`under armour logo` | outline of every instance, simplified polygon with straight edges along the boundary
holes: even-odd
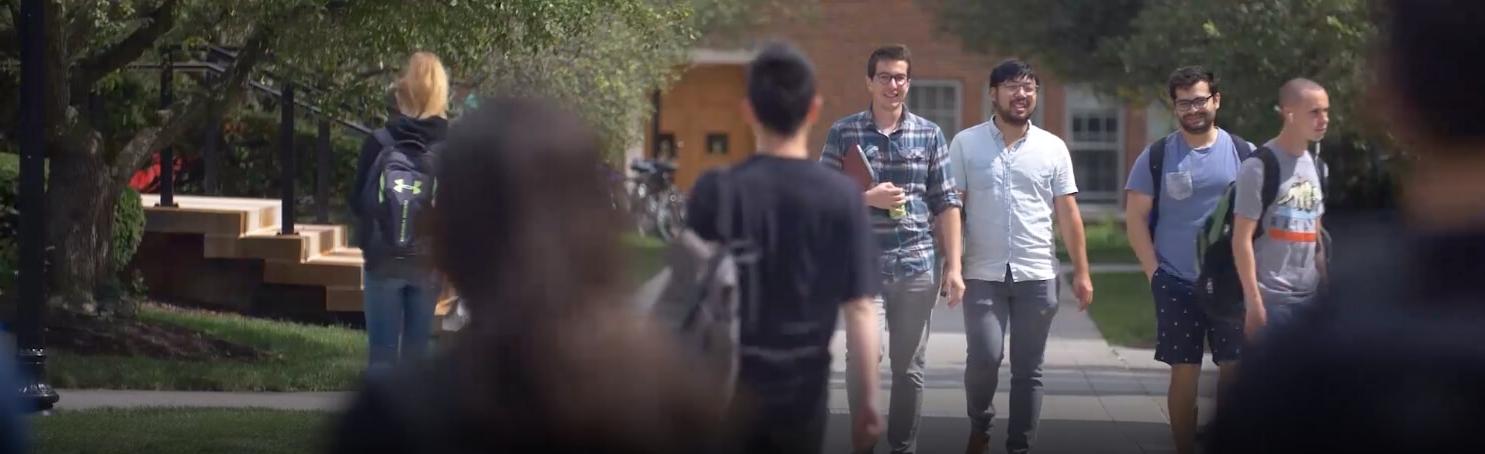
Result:
[[[398,193],[402,193],[405,190],[411,190],[414,195],[421,195],[421,181],[414,181],[412,185],[407,185],[404,179],[395,179],[393,190]]]

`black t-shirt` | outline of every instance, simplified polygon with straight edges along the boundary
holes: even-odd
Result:
[[[847,177],[814,161],[758,155],[722,173],[710,172],[699,178],[688,201],[688,224],[702,237],[714,240],[722,235],[718,227],[719,197],[725,192],[732,199],[731,239],[747,241],[761,256],[756,264],[742,268],[742,325],[740,340],[745,349],[768,350],[769,355],[742,354],[739,376],[745,392],[751,391],[769,407],[788,404],[806,407],[823,402],[830,364],[829,343],[836,327],[840,305],[854,299],[875,295],[880,284],[876,272],[876,250],[863,197]],[[728,190],[720,191],[718,181],[725,180]]]
[[[1278,327],[1259,344],[1245,350],[1238,380],[1223,396],[1208,444],[1213,453],[1284,452],[1481,452],[1485,446],[1485,342],[1485,287],[1479,283],[1485,268],[1485,233],[1419,235],[1394,228],[1380,228],[1352,236],[1349,242],[1336,233],[1333,285],[1311,310],[1302,313],[1285,327]]]

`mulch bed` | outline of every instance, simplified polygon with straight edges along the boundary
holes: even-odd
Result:
[[[197,361],[256,361],[273,357],[270,353],[248,346],[212,337],[197,330],[175,325],[151,323],[130,317],[90,317],[63,310],[51,310],[47,316],[45,337],[48,347],[81,355],[96,355],[142,357],[170,360]]]

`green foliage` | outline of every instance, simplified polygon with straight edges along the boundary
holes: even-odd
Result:
[[[1139,90],[1149,98],[1168,98],[1163,83],[1153,88],[1150,81],[1162,82],[1171,69],[1184,64],[1202,64],[1218,72],[1224,94],[1220,116],[1230,128],[1261,137],[1278,131],[1281,119],[1274,113],[1279,85],[1294,77],[1309,77],[1326,86],[1333,104],[1332,129],[1339,137],[1364,131],[1366,123],[1360,116],[1366,81],[1365,51],[1376,31],[1368,16],[1367,2],[1360,0],[1248,0],[1239,2],[1210,0],[1152,0],[1133,21],[1134,34],[1115,39],[1112,48],[1117,51],[1129,79],[1121,83],[1125,88]]]
[[[639,123],[648,111],[647,94],[662,88],[685,58],[688,49],[711,29],[741,23],[756,15],[756,7],[782,0],[539,0],[414,2],[410,1],[280,0],[115,0],[107,1],[48,0],[48,56],[48,81],[58,90],[47,94],[48,154],[68,156],[66,178],[78,179],[95,169],[124,175],[140,164],[145,152],[190,141],[196,121],[211,117],[196,110],[204,106],[230,113],[251,99],[222,96],[230,91],[208,84],[202,75],[177,74],[174,105],[161,107],[150,88],[155,72],[128,65],[159,62],[166,48],[185,46],[176,58],[202,58],[200,47],[207,44],[246,50],[268,49],[265,59],[239,59],[250,81],[278,88],[290,82],[302,88],[299,99],[325,107],[330,114],[375,126],[387,100],[387,87],[409,53],[425,49],[441,55],[455,82],[454,95],[468,92],[550,96],[563,101],[592,121],[614,153],[635,141]],[[9,39],[0,44],[0,122],[12,125],[15,118],[16,55]],[[76,300],[107,278],[72,272],[53,274],[52,289]],[[91,224],[89,231],[111,241],[105,219],[96,219],[76,207],[57,207],[51,226]],[[62,260],[96,260],[98,255],[72,250],[87,242],[63,241],[49,255]],[[0,36],[15,36],[14,19],[0,21]],[[88,92],[105,102],[102,111],[88,109]],[[118,181],[88,182],[114,192]],[[100,148],[90,140],[94,128],[102,131]],[[102,269],[99,262],[96,268],[67,266],[59,270]],[[57,181],[66,186],[85,181]],[[254,179],[273,174],[249,173]],[[311,160],[313,153],[297,154]]]
[[[1279,120],[1273,111],[1279,85],[1294,77],[1310,77],[1327,86],[1334,104],[1333,125],[1341,134],[1360,131],[1364,124],[1356,117],[1364,85],[1365,51],[1376,31],[1365,0],[1057,0],[927,0],[940,7],[940,22],[960,35],[972,48],[1036,59],[1067,82],[1091,83],[1134,102],[1169,101],[1164,81],[1174,68],[1198,63],[1218,73],[1224,98],[1219,120],[1233,129],[1260,137],[1278,129]]]
[[[113,262],[112,272],[120,274],[131,261],[143,238],[145,225],[145,216],[139,193],[129,188],[125,188],[120,194],[115,206],[113,245],[111,257]]]
[[[222,159],[219,180],[221,194],[226,196],[275,199],[281,196],[279,149],[277,144],[280,121],[278,113],[255,110],[245,110],[223,122],[222,143],[219,149]],[[353,183],[356,162],[365,136],[336,124],[331,125],[330,205],[337,218],[346,211],[345,200]],[[313,214],[313,200],[317,168],[318,127],[312,120],[302,117],[295,123],[294,154],[296,158],[296,186],[301,215]],[[201,156],[204,145],[200,142],[205,135],[196,135],[177,147],[183,157],[192,160],[185,173],[181,174],[178,189],[182,193],[205,194]]]
[[[0,273],[14,272],[16,264],[16,243],[18,232],[19,213],[16,208],[19,179],[18,165],[19,155],[0,152]],[[120,271],[129,263],[142,240],[145,220],[140,194],[131,189],[125,188],[118,197],[114,213],[113,270]]]
[[[1017,56],[1034,60],[1045,71],[1077,81],[1082,78],[1097,78],[1119,72],[1123,66],[1117,57],[1106,49],[1108,39],[1130,35],[1133,17],[1141,11],[1147,0],[918,0],[936,10],[939,24],[961,38],[967,48],[999,56]]]
[[[1138,261],[1129,245],[1123,223],[1111,217],[1095,220],[1085,219],[1085,243],[1088,257],[1090,264],[1132,264]],[[1063,264],[1071,265],[1071,260],[1063,243],[1059,232],[1055,240],[1057,244],[1057,255]]]
[[[16,208],[19,178],[19,156],[11,153],[0,153],[0,295],[10,295],[13,291],[15,275],[18,263],[18,249],[17,237],[19,214]]]
[[[1219,124],[1257,143],[1277,134],[1282,121],[1274,111],[1279,86],[1293,77],[1308,77],[1327,87],[1332,104],[1331,131],[1324,148],[1333,172],[1331,193],[1343,196],[1337,200],[1361,206],[1365,201],[1350,202],[1345,197],[1362,193],[1366,199],[1385,198],[1385,186],[1392,170],[1378,148],[1389,143],[1365,105],[1370,84],[1366,57],[1377,32],[1367,0],[919,0],[938,8],[940,23],[964,39],[971,48],[1024,57],[1038,62],[1064,82],[1085,83],[1139,106],[1156,101],[1170,107],[1165,81],[1174,68],[1199,64],[1217,72],[1222,96]]]

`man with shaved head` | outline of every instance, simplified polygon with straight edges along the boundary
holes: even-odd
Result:
[[[1268,323],[1282,324],[1296,309],[1309,304],[1318,294],[1324,272],[1323,246],[1321,230],[1325,168],[1317,155],[1308,151],[1311,144],[1324,138],[1329,122],[1329,100],[1326,90],[1314,81],[1298,78],[1285,83],[1280,90],[1277,109],[1283,120],[1281,133],[1244,161],[1237,178],[1232,243],[1234,258],[1243,292],[1246,309],[1244,332],[1250,340]]]

